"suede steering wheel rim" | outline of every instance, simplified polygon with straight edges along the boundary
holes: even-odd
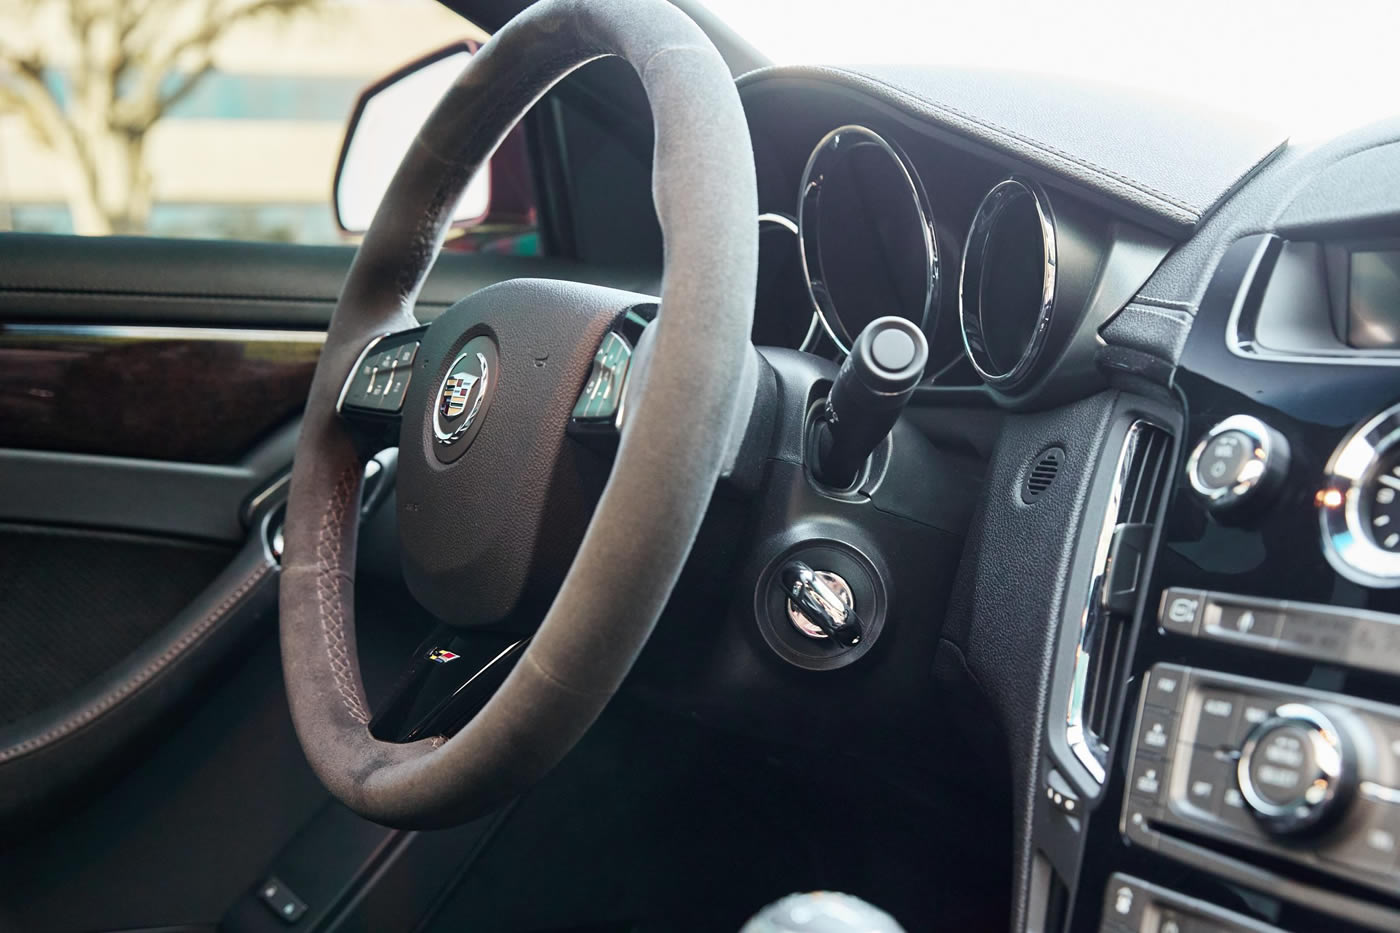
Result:
[[[733,386],[748,354],[757,266],[756,182],[747,125],[730,71],[702,31],[666,0],[546,0],[522,12],[480,49],[429,118],[402,162],[348,273],[310,390],[291,480],[281,584],[280,630],[286,686],[296,731],[314,772],[336,797],[369,820],[405,827],[441,827],[486,813],[530,787],[580,739],[620,685],[663,610],[707,509],[728,438],[747,412]],[[353,583],[362,456],[335,408],[341,387],[362,350],[376,335],[415,326],[412,310],[466,182],[520,117],[556,82],[579,66],[606,55],[630,62],[645,87],[656,129],[653,194],[666,249],[658,318],[647,330],[648,355],[629,383],[626,417],[611,475],[558,594],[517,667],[477,716],[454,736],[401,744],[374,739],[356,654]],[[414,474],[424,483],[450,482],[455,471],[487,470],[484,457],[516,431],[545,431],[548,449],[581,384],[569,356],[537,424],[514,423],[509,408],[489,411],[474,448],[451,464],[422,460]],[[601,290],[526,282],[477,292],[462,316],[553,303],[562,310],[623,300]],[[516,360],[531,348],[510,335],[510,316],[474,323],[496,337],[501,357],[500,398],[524,388]],[[419,442],[424,420],[405,418],[399,460],[431,456],[431,444]],[[586,346],[576,357],[587,362],[602,335],[600,311],[572,339]],[[428,397],[411,385],[405,411]]]

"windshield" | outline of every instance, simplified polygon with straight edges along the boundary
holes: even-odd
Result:
[[[1175,0],[1144,5],[1130,0],[970,0],[703,0],[710,9],[775,63],[908,64],[1004,69],[1088,79],[1170,95],[1274,124],[1297,138],[1326,135],[1399,113],[1400,65],[1394,47],[1400,28],[1400,4],[1393,0],[1333,0],[1327,3],[1290,0]]]

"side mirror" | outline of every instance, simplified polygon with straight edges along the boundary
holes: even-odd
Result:
[[[423,123],[478,47],[476,43],[465,41],[452,44],[407,65],[365,89],[358,99],[345,133],[333,186],[333,206],[337,224],[348,234],[366,232],[397,168]],[[484,164],[469,183],[453,215],[453,224],[460,227],[480,223],[489,214],[491,198],[490,164]]]

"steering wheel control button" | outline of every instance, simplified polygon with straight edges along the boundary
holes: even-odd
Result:
[[[401,412],[413,371],[413,363],[420,345],[421,328],[411,331],[378,337],[368,345],[353,369],[342,391],[338,404],[338,411],[343,415],[396,415]]]
[[[1186,467],[1188,481],[1210,510],[1219,515],[1242,514],[1255,507],[1266,503],[1282,484],[1289,462],[1289,445],[1283,436],[1258,419],[1247,415],[1234,415],[1214,426],[1201,440],[1190,456]]]
[[[1307,833],[1340,816],[1348,803],[1356,782],[1354,754],[1338,726],[1327,715],[1308,705],[1292,703],[1281,706],[1273,717],[1256,726],[1244,743],[1238,765],[1238,777],[1242,794],[1263,827],[1272,834],[1283,836]]]
[[[621,420],[618,416],[622,406],[622,395],[632,356],[633,348],[624,337],[615,331],[610,331],[604,338],[593,362],[590,374],[572,412],[571,418],[578,420],[615,422]]]

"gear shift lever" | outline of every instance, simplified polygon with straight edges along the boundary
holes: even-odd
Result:
[[[888,914],[853,896],[834,892],[813,892],[791,895],[763,909],[744,926],[742,933],[904,933],[904,929]]]
[[[927,339],[918,326],[903,317],[889,316],[873,320],[857,337],[830,390],[823,418],[816,431],[816,459],[812,466],[814,475],[824,484],[837,489],[848,489],[856,480],[867,459],[891,429],[922,378],[928,355]]]

